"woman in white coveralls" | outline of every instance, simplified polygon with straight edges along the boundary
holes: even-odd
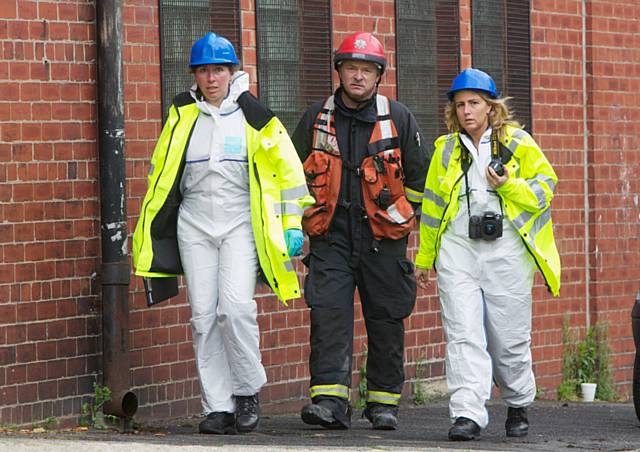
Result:
[[[189,91],[175,97],[152,158],[148,189],[134,236],[133,254],[137,275],[154,278],[169,277],[184,273],[192,312],[191,326],[205,419],[199,425],[199,432],[219,434],[251,431],[257,427],[259,419],[258,393],[267,380],[260,353],[256,303],[253,299],[258,270],[283,302],[301,295],[291,257],[300,253],[303,242],[301,215],[304,207],[314,202],[308,193],[302,166],[284,127],[275,115],[250,94],[248,74],[238,70],[239,64],[232,43],[215,33],[208,33],[193,44],[189,63],[196,82]]]
[[[437,139],[423,194],[419,252],[416,258],[416,279],[422,288],[428,287],[428,269],[435,266],[446,342],[446,376],[450,398],[449,409],[453,424],[448,433],[449,439],[455,441],[476,439],[489,420],[485,404],[491,394],[492,380],[496,383],[507,406],[506,435],[512,437],[527,436],[529,426],[526,409],[534,400],[536,393],[531,354],[531,292],[535,268],[540,269],[550,291],[557,297],[560,285],[560,262],[553,235],[550,208],[557,177],[550,164],[532,137],[513,120],[504,98],[499,98],[494,81],[488,74],[476,69],[466,69],[454,79],[448,95],[450,101],[445,111],[445,121],[451,133]]]

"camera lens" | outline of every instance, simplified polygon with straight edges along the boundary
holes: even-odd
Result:
[[[496,230],[495,224],[491,223],[485,223],[484,226],[484,231],[485,235],[490,236],[494,234]]]

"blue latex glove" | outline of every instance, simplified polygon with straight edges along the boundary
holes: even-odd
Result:
[[[286,229],[284,235],[288,253],[292,257],[301,254],[304,241],[304,236],[302,230],[298,229]]]

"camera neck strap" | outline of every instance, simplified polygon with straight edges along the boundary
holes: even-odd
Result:
[[[491,159],[494,160],[501,160],[500,156],[499,145],[497,131],[494,127],[494,129],[492,129],[490,140],[491,144]]]
[[[469,218],[471,217],[470,202],[470,191],[468,179],[468,172],[472,162],[472,158],[468,149],[462,139],[458,138],[464,154],[461,161],[465,182],[465,194]],[[500,159],[498,138],[496,129],[494,128],[491,133],[491,159]],[[504,216],[502,201],[499,195],[498,197],[501,215]]]

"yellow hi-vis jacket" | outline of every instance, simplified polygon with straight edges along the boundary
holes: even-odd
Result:
[[[554,170],[532,137],[525,131],[515,127],[506,126],[504,137],[499,137],[501,158],[509,173],[508,180],[496,190],[502,201],[506,217],[514,225],[541,272],[550,291],[555,296],[559,296],[561,268],[560,260],[554,239],[550,209],[550,205],[557,180]],[[423,195],[420,231],[420,242],[419,251],[416,257],[416,266],[423,269],[432,268],[439,251],[442,235],[449,221],[455,218],[458,211],[458,197],[463,177],[462,159],[463,155],[458,132],[437,138],[435,145],[435,150],[428,172]]]
[[[301,293],[296,272],[289,256],[284,238],[284,230],[292,228],[301,229],[301,219],[304,208],[314,202],[308,191],[302,165],[283,125],[276,116],[247,91],[240,95],[237,101],[246,119],[246,137],[250,183],[250,199],[251,221],[260,265],[265,278],[274,292],[285,305],[287,300],[300,297]],[[177,219],[181,196],[179,187],[185,164],[186,150],[194,127],[200,111],[191,95],[186,91],[175,98],[151,159],[151,168],[148,178],[148,189],[143,201],[140,216],[133,235],[133,259],[136,275],[147,277],[175,277],[183,273],[177,241]]]

